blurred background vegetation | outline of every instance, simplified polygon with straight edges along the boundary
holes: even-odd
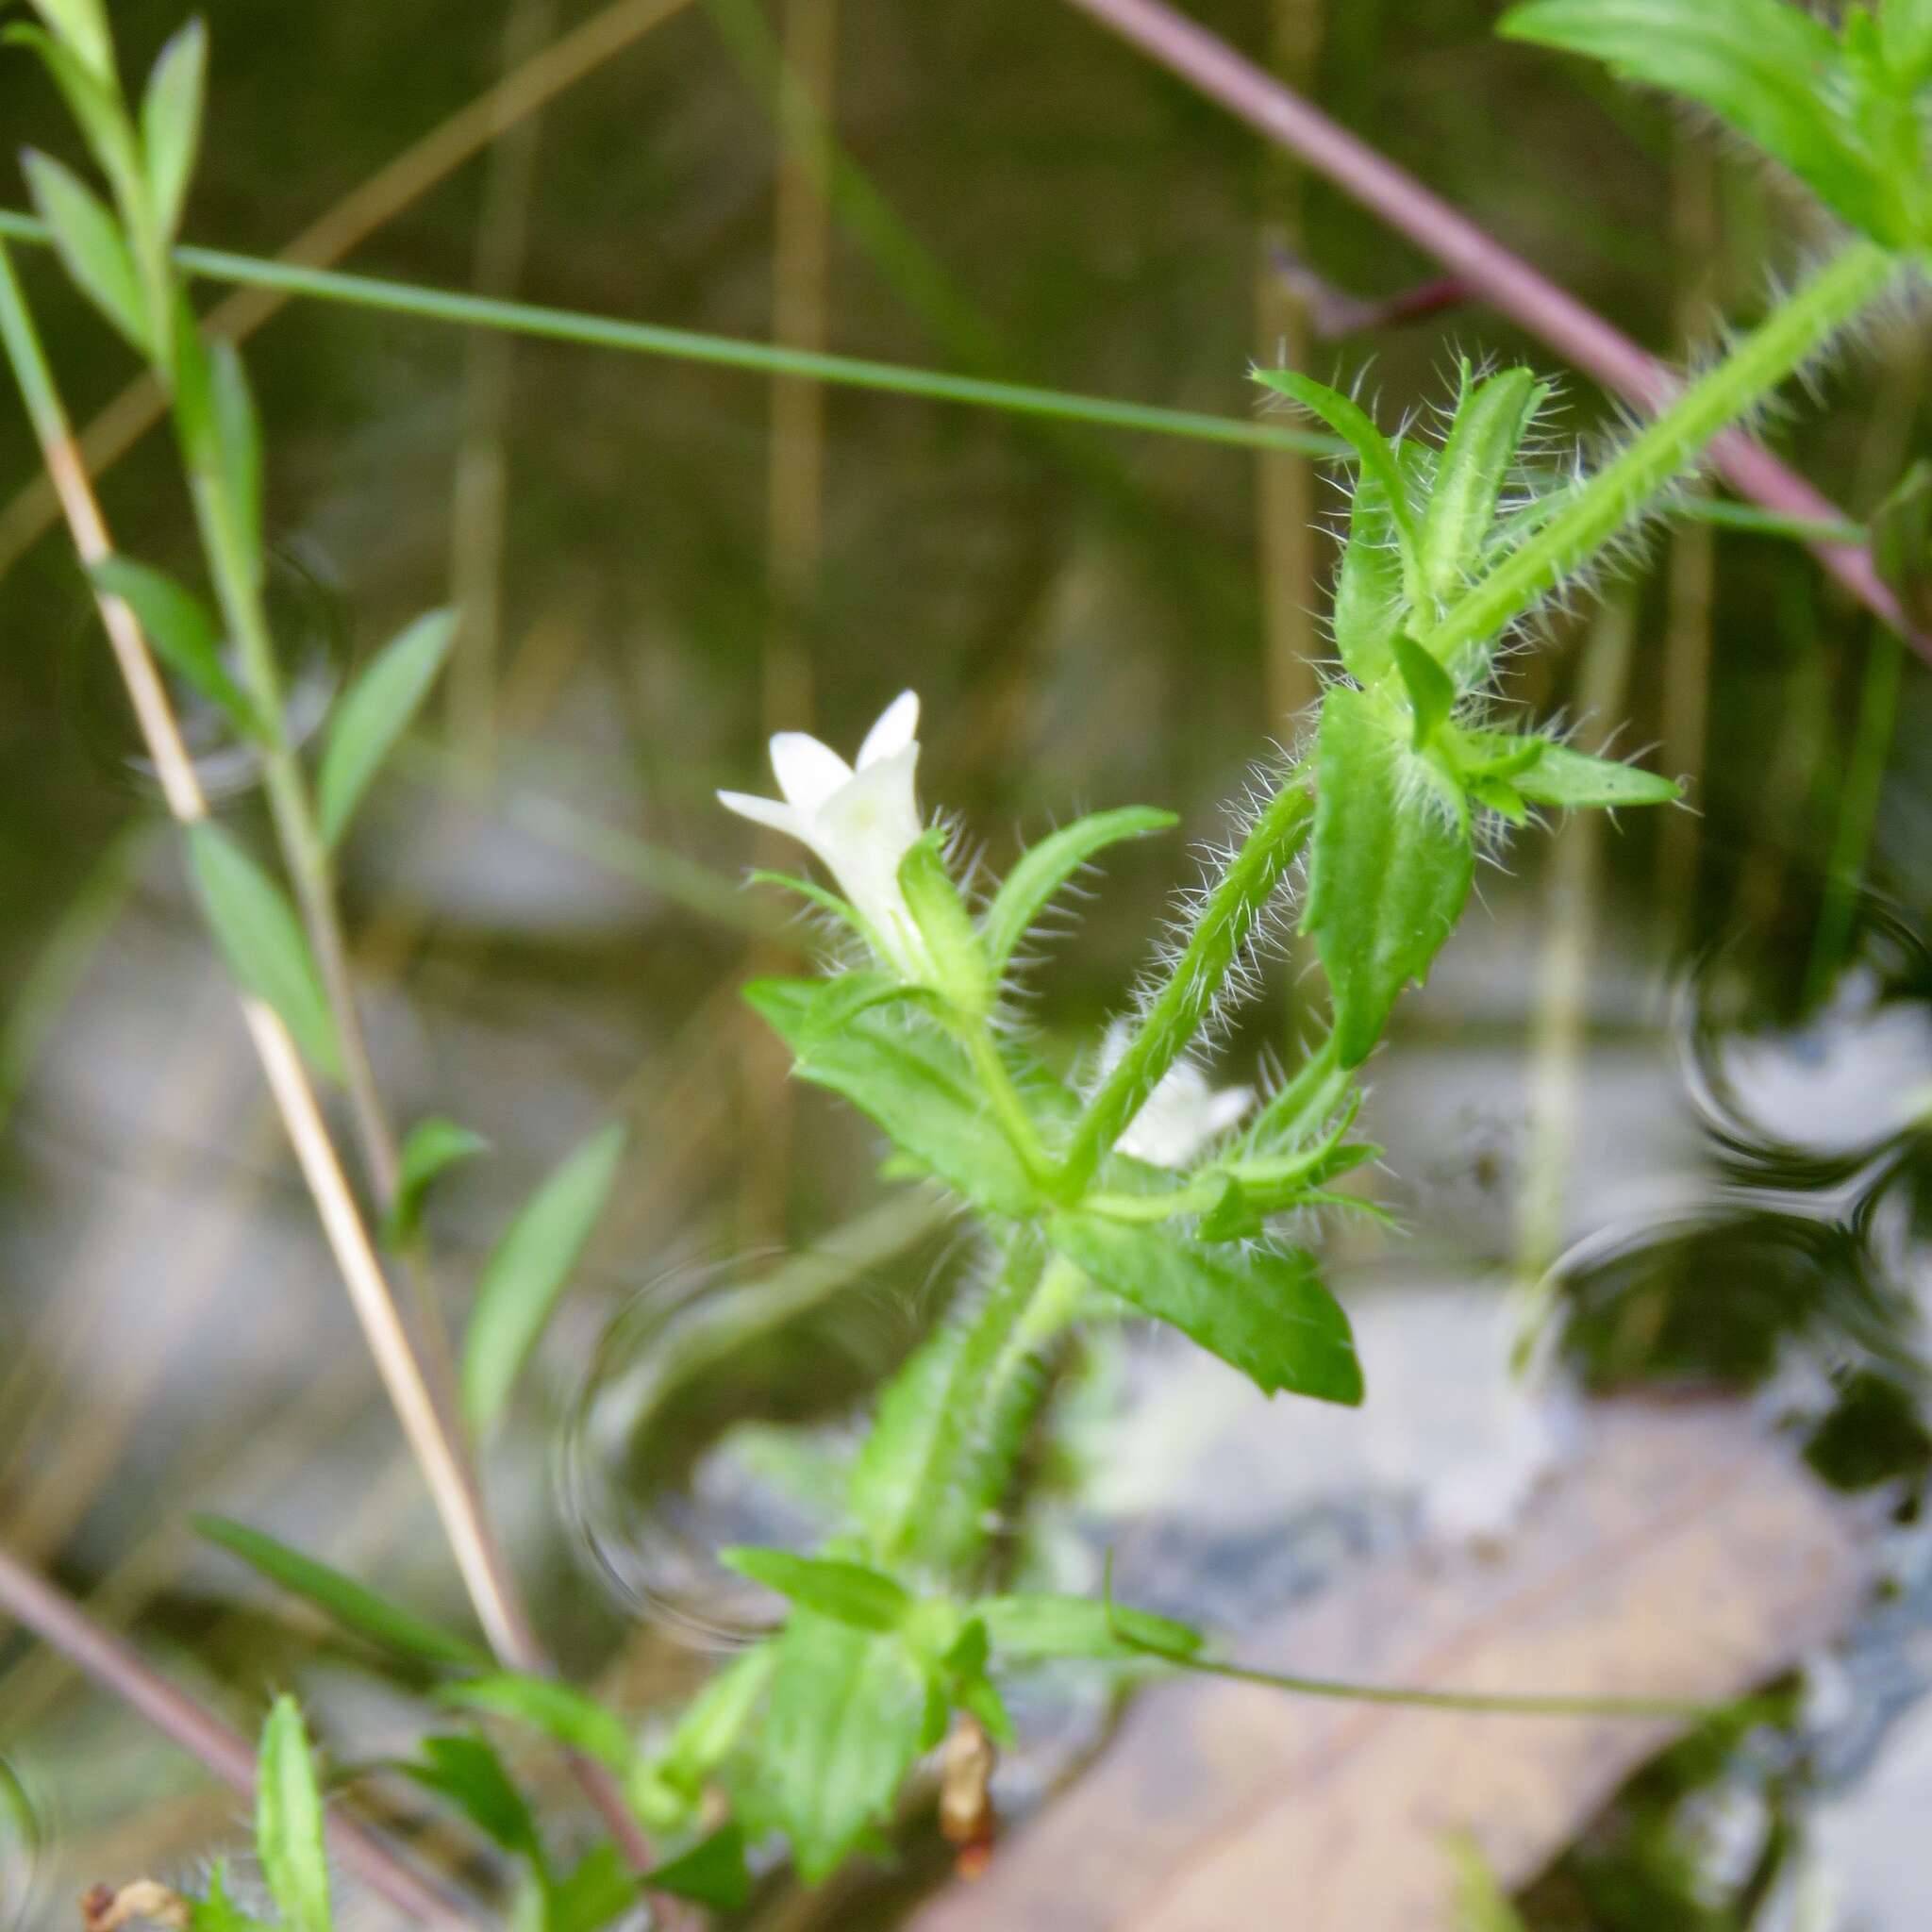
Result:
[[[265,319],[247,348],[269,434],[288,651],[323,689],[425,605],[456,602],[465,625],[443,707],[346,855],[347,902],[385,1087],[399,1118],[452,1113],[496,1150],[449,1187],[436,1222],[450,1297],[534,1179],[607,1110],[635,1126],[618,1202],[495,1470],[523,1565],[570,1665],[675,1680],[557,1505],[554,1449],[601,1335],[654,1280],[696,1262],[812,1246],[883,1198],[868,1130],[823,1096],[791,1090],[734,988],[808,941],[738,875],[761,856],[711,791],[762,787],[765,733],[808,724],[844,747],[902,687],[925,700],[924,787],[998,866],[1051,819],[1136,800],[1178,809],[1187,838],[1124,848],[1040,982],[1047,1035],[1080,1040],[1123,994],[1151,917],[1318,675],[1331,488],[1301,458],[767,378],[305,301]],[[1245,417],[1252,358],[1363,380],[1387,423],[1446,399],[1457,354],[1552,362],[1475,299],[1327,338],[1299,267],[1373,305],[1429,279],[1430,262],[1071,9],[1036,0],[925,8],[887,0],[511,0],[476,8],[211,5],[211,128],[188,238],[268,256],[333,212],[345,267],[608,314]],[[1593,1381],[1754,1385],[1796,1332],[1831,1337],[1809,1425],[1844,1480],[1909,1483],[1921,1466],[1916,1122],[1932,1077],[1927,679],[1790,543],[1687,521],[1634,555],[1600,611],[1560,621],[1512,692],[1690,776],[1693,809],[1525,841],[1396,1031],[1374,1108],[1407,1236],[1341,1259],[1336,1278],[1507,1283],[1584,1244],[1570,1340]],[[381,1756],[411,1719],[192,1542],[190,1510],[243,1515],[455,1617],[457,1591],[260,1092],[222,976],[191,912],[65,537],[40,527],[25,421],[0,408],[0,1534],[231,1711],[289,1680],[319,1700],[340,1757]],[[1649,347],[1680,358],[1763,304],[1824,239],[1799,195],[1679,115],[1491,32],[1489,0],[1193,0],[1191,15],[1285,76]],[[231,1804],[41,1651],[0,1627],[0,1757],[21,1774],[47,1844],[24,1923],[60,1924],[81,1880],[194,1858],[232,1828]],[[1925,441],[1924,329],[1901,317],[1769,434],[1857,519],[1869,515]],[[586,23],[609,41],[569,87],[467,158],[415,144]],[[102,475],[108,521],[135,553],[186,567],[194,542],[170,450],[150,434]],[[123,391],[129,359],[42,261],[32,289],[81,420]],[[1541,1906],[1552,1924],[1745,1926],[1756,1905],[1677,1906],[1589,1881],[1589,1865]],[[68,146],[45,82],[23,58],[0,63],[8,143]],[[875,1267],[903,1349],[936,1266],[902,1229]],[[1235,1075],[1310,1016],[1292,972],[1229,1049]],[[780,44],[837,135],[830,158],[774,108]],[[178,23],[172,3],[113,8],[131,69]],[[1563,427],[1587,443],[1617,414],[1579,379]],[[237,772],[225,811],[247,830],[259,808]],[[372,176],[388,182],[386,219],[357,221]],[[1929,1674],[1930,1610],[1901,1651]],[[1728,1281],[1772,1290],[1708,1308]]]

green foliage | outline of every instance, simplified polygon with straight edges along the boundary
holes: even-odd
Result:
[[[465,1336],[461,1374],[465,1413],[474,1429],[486,1432],[499,1418],[516,1381],[588,1244],[616,1177],[627,1136],[621,1124],[612,1124],[585,1141],[538,1189],[511,1223],[483,1268]]]
[[[154,222],[162,238],[171,241],[178,228],[198,148],[207,64],[207,32],[197,18],[179,30],[164,46],[152,70],[141,108],[141,132]]]
[[[1491,535],[1503,491],[1524,439],[1552,391],[1524,368],[1512,368],[1478,382],[1465,361],[1458,406],[1435,472],[1419,540],[1421,578],[1425,594],[1440,604],[1447,601],[1475,572]]]
[[[32,0],[51,33],[76,56],[95,78],[111,86],[114,78],[114,55],[104,0]]]
[[[1824,203],[1857,230],[1893,248],[1924,247],[1932,237],[1921,92],[1932,65],[1932,36],[1919,0],[1901,6],[1890,0],[1880,23],[1855,6],[1840,35],[1791,0],[1533,0],[1505,16],[1504,34],[1598,58],[1621,75],[1702,104],[1806,182]]]
[[[446,1118],[432,1116],[412,1125],[399,1149],[395,1194],[384,1221],[383,1239],[391,1246],[406,1246],[419,1235],[424,1204],[433,1183],[453,1168],[490,1152],[490,1142],[475,1131]]]
[[[491,1840],[514,1856],[526,1858],[540,1874],[547,1872],[547,1861],[538,1826],[527,1803],[487,1741],[472,1735],[429,1736],[420,1740],[421,1760],[402,1764],[401,1770],[416,1783],[447,1800]]]
[[[209,1873],[207,1896],[191,1902],[191,1932],[277,1932],[275,1928],[244,1912],[233,1901],[228,1890],[226,1860],[215,1859]]]
[[[276,1012],[304,1054],[323,1072],[340,1079],[341,1061],[333,1018],[302,928],[283,891],[223,827],[206,819],[188,827],[191,868],[208,924],[238,982]]]
[[[1440,729],[1449,720],[1455,702],[1455,689],[1446,672],[1433,657],[1408,638],[1399,634],[1392,640],[1392,655],[1397,672],[1408,698],[1412,721],[1411,748],[1418,752],[1425,750]]]
[[[980,929],[990,971],[995,977],[1004,974],[1017,944],[1075,873],[1110,845],[1172,828],[1178,821],[1174,813],[1148,808],[1133,807],[1087,815],[1049,835],[1025,852],[1008,874],[981,919]]]
[[[792,1049],[796,1076],[837,1091],[874,1120],[918,1167],[989,1212],[1023,1216],[1034,1208],[1038,1192],[1011,1141],[987,1109],[980,1082],[964,1049],[931,1016],[908,999],[904,989],[878,973],[849,973],[831,980],[760,980],[746,987],[744,997]]]
[[[30,193],[38,212],[46,223],[62,263],[79,289],[135,348],[145,353],[148,343],[148,325],[142,284],[135,263],[109,209],[69,168],[52,158],[29,149],[24,159]]]
[[[726,1823],[675,1858],[655,1865],[650,1875],[651,1889],[721,1911],[737,1911],[749,1902],[752,1887],[742,1827],[734,1821]]]
[[[802,1876],[810,1884],[822,1882],[891,1815],[902,1782],[923,1745],[927,1700],[923,1674],[902,1642],[802,1609],[793,1613],[777,1640],[769,1710],[763,1731],[760,1771],[777,1819],[790,1840]]]
[[[1362,1400],[1363,1384],[1346,1317],[1320,1281],[1312,1258],[1302,1251],[1259,1248],[1234,1254],[1197,1245],[1162,1229],[1124,1227],[1092,1215],[1057,1217],[1048,1233],[1054,1247],[1097,1284],[1146,1314],[1170,1324],[1248,1376],[1268,1395],[1284,1391],[1349,1405]]]
[[[636,1756],[629,1733],[621,1720],[580,1690],[558,1680],[513,1672],[492,1672],[441,1686],[436,1693],[441,1701],[460,1708],[512,1719],[535,1728],[567,1749],[584,1754],[622,1775],[630,1773]]]
[[[332,846],[341,840],[374,778],[418,712],[446,659],[457,627],[455,612],[438,609],[416,620],[389,643],[341,698],[332,712],[318,775],[318,818],[324,841]]]
[[[875,1570],[843,1559],[813,1559],[777,1549],[740,1547],[721,1553],[723,1564],[781,1594],[804,1609],[862,1630],[885,1634],[902,1628],[914,1607],[914,1600],[900,1583]]]
[[[273,1583],[314,1605],[349,1631],[399,1657],[439,1667],[486,1669],[490,1658],[477,1646],[418,1617],[353,1578],[243,1524],[219,1516],[198,1515],[191,1520],[196,1534],[234,1555]]]
[[[1135,1660],[1152,1649],[1185,1655],[1200,1650],[1205,1641],[1201,1633],[1185,1624],[1147,1611],[1083,1597],[1030,1592],[982,1599],[973,1606],[974,1615],[982,1622],[994,1654],[1006,1661],[1024,1662],[1058,1659]]]
[[[263,1878],[285,1924],[286,1932],[332,1932],[333,1922],[321,1804],[300,1710],[292,1697],[277,1697],[263,1728],[258,1754],[257,1810],[257,1847]]]
[[[933,964],[933,985],[941,997],[967,1014],[983,1014],[992,989],[985,948],[941,856],[943,837],[937,829],[919,839],[905,854],[898,870],[899,886]]]
[[[1337,688],[1324,702],[1318,740],[1317,800],[1305,929],[1312,934],[1333,992],[1337,1048],[1341,1067],[1359,1065],[1375,1044],[1396,998],[1409,980],[1423,977],[1459,917],[1474,876],[1474,848],[1468,810],[1460,791],[1429,756],[1410,750],[1400,717],[1371,692]]]
[[[96,588],[127,603],[161,660],[202,695],[219,707],[242,736],[261,742],[274,736],[274,729],[228,673],[222,659],[220,630],[213,616],[200,599],[172,576],[125,557],[108,557],[90,572]]]

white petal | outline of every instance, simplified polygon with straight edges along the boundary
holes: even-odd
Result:
[[[721,790],[716,795],[720,803],[736,814],[803,841],[806,838],[804,824],[797,811],[791,806],[759,796]]]
[[[883,712],[869,732],[858,752],[857,765],[861,772],[870,765],[893,756],[914,741],[920,711],[920,701],[916,691],[908,690],[900,694]]]
[[[1222,1090],[1212,1094],[1206,1105],[1204,1125],[1204,1139],[1213,1140],[1239,1124],[1253,1104],[1254,1096],[1253,1090],[1245,1086]]]
[[[782,731],[770,740],[770,754],[774,772],[786,801],[808,819],[815,815],[828,798],[853,778],[852,770],[840,756],[810,734]]]
[[[863,857],[863,861],[893,874],[902,857],[922,833],[914,791],[919,746],[912,741],[887,758],[874,760],[826,799],[810,822],[813,845],[839,870],[830,853]]]

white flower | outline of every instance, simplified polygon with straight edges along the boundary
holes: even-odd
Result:
[[[1255,1095],[1248,1086],[1214,1090],[1200,1065],[1182,1058],[1162,1077],[1118,1141],[1119,1150],[1145,1163],[1170,1169],[1184,1169],[1211,1142],[1237,1124],[1252,1107]],[[1126,1051],[1126,1029],[1117,1023],[1109,1031],[1102,1052],[1102,1078]]]
[[[815,737],[800,732],[778,732],[770,741],[771,759],[783,802],[724,790],[716,794],[727,809],[804,842],[828,870],[894,966],[908,980],[924,981],[931,976],[931,960],[897,882],[900,863],[923,832],[915,796],[919,700],[915,691],[906,691],[886,708],[867,735],[858,752],[856,769]]]

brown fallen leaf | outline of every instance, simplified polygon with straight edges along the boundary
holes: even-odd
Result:
[[[1447,1932],[1455,1925],[1455,1835],[1466,1833],[1507,1888],[1532,1877],[1680,1725],[1662,1721],[1454,1714],[1309,1701],[1227,1682],[1182,1678],[1144,1693],[1099,1766],[1002,1850],[974,1887],[947,1891],[913,1920],[918,1932]],[[1503,1553],[1404,1557],[1330,1590],[1241,1659],[1286,1672],[1415,1687],[1724,1701],[1782,1672],[1841,1627],[1868,1587],[1871,1569],[1851,1512],[1822,1489],[1788,1448],[1737,1406],[1616,1403],[1592,1409],[1579,1457],[1533,1505]]]

